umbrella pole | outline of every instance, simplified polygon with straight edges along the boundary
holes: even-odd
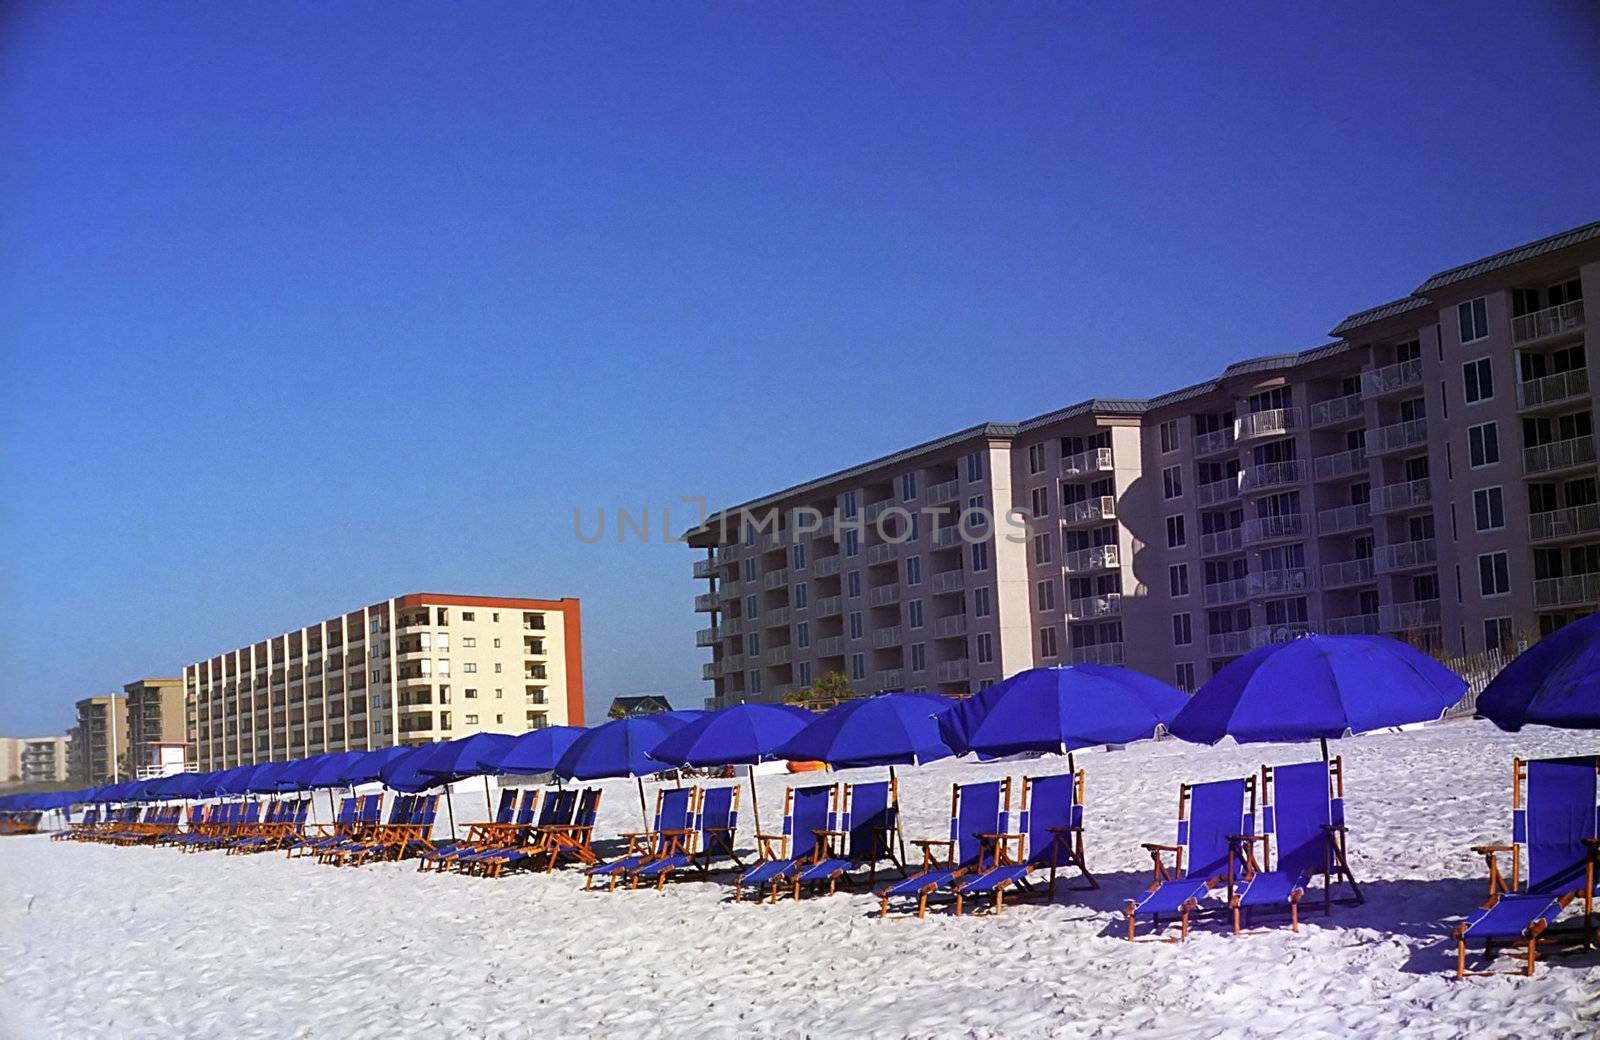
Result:
[[[1076,773],[1075,762],[1073,753],[1069,751],[1068,755],[1069,769],[1069,773],[1075,777]]]
[[[898,785],[894,766],[890,765],[889,769],[891,788],[894,792],[896,800],[895,809],[895,825],[900,854],[900,864],[903,869],[908,869],[906,849],[903,827],[902,817],[898,800]]]
[[[444,788],[444,799],[446,802],[450,825],[451,835],[452,842],[456,839],[456,829],[453,811],[453,802],[449,785],[447,783]]]
[[[487,774],[484,775],[484,786],[486,809],[486,820],[492,820],[495,818],[491,799],[489,778]]]
[[[1323,760],[1326,762],[1330,760],[1329,750],[1327,740],[1324,736],[1323,738],[1319,738],[1321,752]]]
[[[650,826],[649,822],[642,777],[636,777],[636,781],[638,786],[639,802],[641,811],[641,817],[643,824],[643,830],[648,831]]]
[[[748,765],[749,773],[749,778],[752,794],[752,809],[755,820],[755,830],[757,834],[761,833],[761,825],[758,799],[754,769],[754,762]]]

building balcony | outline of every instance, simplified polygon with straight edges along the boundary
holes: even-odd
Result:
[[[1422,364],[1420,358],[1362,372],[1362,396],[1368,399],[1381,397],[1421,386],[1423,378]]]
[[[701,558],[693,562],[693,576],[698,579],[708,579],[716,576],[720,565],[717,560]]]
[[[842,609],[842,596],[836,596],[819,597],[813,603],[812,611],[814,616],[821,618],[838,615]]]
[[[899,647],[903,641],[903,628],[897,625],[880,628],[873,631],[871,643],[874,648],[881,649]]]
[[[1084,501],[1063,505],[1063,524],[1068,527],[1092,526],[1116,518],[1116,500],[1109,496],[1101,496]]]
[[[1240,493],[1249,494],[1275,489],[1302,482],[1305,474],[1305,468],[1300,460],[1292,459],[1284,461],[1246,467],[1240,473]]]
[[[1409,542],[1380,546],[1375,549],[1374,559],[1376,572],[1380,574],[1390,574],[1413,570],[1431,568],[1437,564],[1437,543],[1435,539],[1429,538]]]
[[[768,666],[782,666],[790,663],[792,656],[792,650],[790,646],[785,645],[768,648],[763,655],[763,663]]]
[[[898,554],[898,544],[889,542],[884,542],[867,547],[866,560],[869,566],[895,562]]]
[[[1378,613],[1371,613],[1329,618],[1325,621],[1322,629],[1325,634],[1334,635],[1374,635],[1380,633],[1380,621]]]
[[[714,680],[719,674],[719,665],[715,662],[703,663],[702,670],[702,680]]]
[[[959,682],[966,681],[970,675],[970,664],[966,658],[942,662],[938,665],[937,674],[940,682]]]
[[[926,500],[929,505],[938,505],[956,500],[959,496],[959,481],[954,479],[929,486],[926,495]]]
[[[958,524],[952,523],[937,530],[930,541],[934,549],[959,548],[962,543],[961,532]]]
[[[1310,423],[1313,428],[1323,428],[1356,423],[1364,420],[1365,414],[1364,399],[1360,392],[1312,404],[1310,411]]]
[[[1370,431],[1366,443],[1368,456],[1378,456],[1426,445],[1429,435],[1428,422],[1424,419],[1418,419],[1393,424]]]
[[[1291,568],[1275,570],[1251,572],[1246,575],[1246,586],[1251,597],[1275,596],[1303,592],[1314,587],[1311,572],[1305,568]]]
[[[770,628],[787,626],[790,619],[790,609],[786,606],[769,609],[764,616],[764,626]]]
[[[1321,568],[1321,583],[1324,589],[1336,589],[1372,583],[1375,579],[1375,565],[1372,557],[1347,561],[1326,563]]]
[[[1066,605],[1065,616],[1068,621],[1083,621],[1120,615],[1122,596],[1119,592],[1105,595],[1085,597],[1069,600]]]
[[[820,657],[842,657],[844,653],[844,637],[840,635],[819,638],[815,642],[815,652]]]
[[[1204,585],[1203,590],[1203,602],[1209,607],[1241,603],[1248,598],[1247,580],[1240,578],[1227,581]]]
[[[1430,479],[1425,478],[1411,481],[1387,485],[1373,489],[1370,507],[1372,512],[1379,515],[1432,507]]]
[[[1277,541],[1300,539],[1308,536],[1310,524],[1306,515],[1297,513],[1255,518],[1245,520],[1241,528],[1244,546],[1256,546]]]
[[[1291,434],[1302,428],[1303,424],[1300,409],[1291,407],[1252,412],[1236,418],[1234,425],[1234,440],[1241,441],[1264,437],[1279,437]]]
[[[762,580],[763,588],[767,590],[773,590],[785,587],[789,581],[789,571],[785,567],[765,573]]]
[[[1529,518],[1529,539],[1534,542],[1556,541],[1600,534],[1600,505],[1589,504],[1533,514]]]
[[[1247,630],[1214,633],[1207,636],[1207,649],[1210,657],[1234,657],[1243,655],[1252,649],[1251,633]]]
[[[1340,480],[1358,476],[1366,476],[1368,469],[1367,455],[1363,448],[1358,448],[1318,457],[1313,460],[1313,473],[1315,481],[1322,482]]]
[[[868,590],[868,604],[872,607],[890,606],[898,603],[900,599],[900,587],[897,582],[874,587]]]
[[[694,610],[697,612],[712,612],[718,610],[717,601],[717,596],[711,593],[697,594],[694,600]]]
[[[863,511],[864,521],[869,524],[873,523],[889,509],[897,504],[897,500],[893,498],[880,500],[867,504]]]
[[[1585,325],[1584,301],[1578,300],[1512,318],[1512,340],[1518,346],[1544,339],[1562,336],[1581,331]]]
[[[1436,599],[1381,605],[1379,611],[1379,630],[1385,633],[1400,633],[1420,629],[1441,627],[1442,614],[1440,601]]]
[[[1370,527],[1372,513],[1370,504],[1363,504],[1338,507],[1319,511],[1317,525],[1319,535],[1335,535]]]
[[[1094,664],[1114,666],[1121,666],[1124,662],[1124,645],[1121,641],[1083,645],[1076,645],[1070,648],[1067,655],[1070,664]]]
[[[1600,604],[1600,573],[1584,574],[1538,580],[1534,582],[1533,599],[1535,609],[1559,609],[1584,607]]]
[[[1202,554],[1207,555],[1231,554],[1241,552],[1243,547],[1242,526],[1203,534],[1201,540]]]
[[[1078,574],[1115,569],[1120,566],[1120,555],[1118,546],[1107,545],[1066,553],[1063,558],[1063,567],[1067,573]]]
[[[947,570],[932,574],[931,587],[932,593],[936,595],[959,593],[965,590],[964,572],[960,569]]]
[[[1196,491],[1198,504],[1203,507],[1221,504],[1237,499],[1239,495],[1239,478],[1235,476],[1199,485]]]
[[[1517,397],[1519,410],[1531,410],[1560,405],[1588,398],[1590,393],[1590,383],[1587,368],[1582,368],[1550,375],[1540,378],[1517,383]]]
[[[957,638],[964,637],[968,630],[968,617],[964,614],[957,614],[936,619],[933,624],[933,630],[934,638]]]
[[[785,531],[773,531],[762,534],[758,539],[758,544],[763,551],[770,551],[785,548],[787,535]]]
[[[1114,462],[1112,448],[1097,448],[1062,458],[1060,466],[1061,476],[1071,478],[1093,476],[1099,474],[1113,472]]]
[[[1524,476],[1551,474],[1574,469],[1593,466],[1596,461],[1595,439],[1591,435],[1553,442],[1524,449]]]
[[[897,691],[902,689],[904,684],[903,670],[898,668],[882,669],[877,674],[877,689],[881,691]]]
[[[811,565],[811,570],[814,577],[819,578],[830,577],[839,573],[841,559],[838,553],[816,556]]]
[[[1235,431],[1233,427],[1228,427],[1196,435],[1193,441],[1193,449],[1196,457],[1208,457],[1232,451],[1235,444]]]

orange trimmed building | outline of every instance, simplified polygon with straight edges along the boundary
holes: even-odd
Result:
[[[580,601],[414,593],[394,598],[219,654],[185,667],[183,675],[188,738],[201,771],[332,752],[429,743],[484,732],[518,733],[548,725],[584,724]]]

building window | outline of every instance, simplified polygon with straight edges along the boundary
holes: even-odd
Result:
[[[1043,444],[1035,444],[1028,447],[1028,473],[1035,475],[1043,472],[1045,467],[1045,450]]]
[[[1161,423],[1159,427],[1160,450],[1164,454],[1175,452],[1178,448],[1178,420],[1168,420]]]
[[[913,673],[926,672],[926,649],[925,644],[918,643],[912,645],[910,649],[911,669]]]
[[[1491,360],[1486,357],[1463,364],[1465,401],[1469,404],[1491,399],[1494,395]]]
[[[862,586],[861,573],[853,571],[847,575],[847,596],[850,598],[859,598],[862,594]]]
[[[1474,510],[1476,530],[1480,532],[1502,529],[1505,525],[1502,487],[1485,488],[1473,491]]]
[[[1509,650],[1514,646],[1515,641],[1512,629],[1512,619],[1507,617],[1485,619],[1484,624],[1484,650]]]
[[[1462,303],[1458,307],[1458,318],[1460,333],[1460,343],[1466,344],[1488,337],[1488,327],[1486,311],[1486,298],[1481,297]]]
[[[800,543],[793,546],[791,551],[792,565],[794,569],[804,569],[807,564],[806,544]]]
[[[462,669],[464,674],[475,674],[477,670],[477,666],[476,663],[470,662],[463,663]]]
[[[851,679],[858,681],[865,678],[865,656],[861,653],[854,653],[850,655],[850,671]]]
[[[1169,566],[1169,592],[1171,597],[1180,597],[1189,595],[1189,578],[1187,564],[1177,564]]]
[[[917,473],[907,473],[900,477],[901,500],[911,501],[917,497]]]
[[[798,663],[796,667],[796,677],[798,682],[802,685],[809,685],[812,680],[812,667],[810,662],[803,661]]]
[[[748,618],[756,618],[759,614],[759,601],[756,595],[752,594],[745,597],[745,616]]]
[[[495,674],[502,674],[502,664],[497,662],[493,665],[493,670]]]
[[[908,586],[913,586],[921,584],[920,556],[913,556],[906,559],[905,564],[905,581]]]
[[[804,609],[808,606],[808,587],[807,583],[801,582],[794,586],[793,593],[794,606],[797,610]]]
[[[991,600],[989,587],[981,586],[973,589],[973,609],[974,617],[981,618],[988,617],[991,612]]]
[[[1504,551],[1479,555],[1478,560],[1480,575],[1480,591],[1483,596],[1493,596],[1504,595],[1510,592],[1508,553]]]
[[[470,726],[478,724],[478,716],[475,714],[467,714],[465,717],[465,724]],[[468,620],[464,616],[463,620]]]
[[[1035,488],[1030,491],[1030,502],[1032,515],[1034,518],[1048,516],[1050,512],[1050,496],[1049,485]]]
[[[853,640],[861,640],[863,633],[863,625],[862,614],[859,612],[852,612],[848,617],[848,623],[849,637]]]
[[[746,647],[746,652],[752,655],[759,654],[761,650],[760,632],[752,632],[745,637]]]
[[[504,724],[504,714],[496,714],[495,718],[496,720],[496,724]]]
[[[983,664],[993,663],[992,636],[988,633],[981,633],[975,638],[976,655],[978,663]]]
[[[1172,614],[1173,641],[1175,646],[1187,646],[1193,644],[1191,615],[1187,613]]]
[[[748,692],[755,693],[761,693],[762,687],[761,674],[759,670],[750,670],[747,674],[747,684]]]
[[[1470,467],[1475,468],[1496,464],[1501,460],[1498,446],[1497,425],[1494,421],[1470,427],[1468,431],[1469,439],[1469,451]]]
[[[1039,611],[1052,611],[1056,609],[1056,579],[1049,579],[1036,583],[1036,595]]]
[[[500,623],[500,612],[493,612],[491,616],[492,623]]]
[[[843,493],[841,511],[844,518],[853,518],[857,515],[858,509],[858,493],[854,490]]]
[[[478,695],[477,688],[466,688],[463,692],[466,699],[476,699]]]
[[[749,557],[743,563],[744,582],[751,582],[755,581],[757,576],[756,567],[756,557]]]
[[[989,547],[987,542],[979,542],[970,546],[971,554],[971,569],[976,572],[986,571],[989,566]]]
[[[1058,657],[1057,628],[1052,625],[1039,628],[1039,645],[1041,658],[1052,659]]]
[[[1050,563],[1052,558],[1052,534],[1047,532],[1036,536],[1033,541],[1034,555],[1034,563],[1039,565]]]
[[[463,611],[461,616],[463,621],[475,621],[475,612],[471,611]]]
[[[463,648],[476,648],[476,641],[475,637],[464,637],[461,641]]]
[[[797,646],[802,649],[810,647],[809,630],[809,623],[803,621],[796,624],[795,629],[795,641]]]
[[[1167,544],[1169,548],[1178,548],[1186,545],[1185,517],[1181,514],[1166,518]]]
[[[503,699],[503,688],[496,688],[494,692],[496,699]]]
[[[1193,663],[1187,662],[1180,662],[1175,665],[1175,683],[1178,688],[1186,692],[1194,692],[1196,686],[1195,679],[1195,667]]]
[[[859,532],[853,528],[845,532],[845,554],[849,557],[853,557],[859,554]]]
[[[1183,496],[1182,471],[1180,466],[1166,467],[1162,470],[1164,498],[1168,500],[1179,498]]]
[[[971,452],[966,457],[966,478],[968,482],[980,482],[983,478],[983,457],[981,452]]]

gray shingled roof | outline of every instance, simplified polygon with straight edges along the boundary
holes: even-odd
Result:
[[[1431,306],[1433,302],[1422,296],[1410,296],[1349,315],[1338,325],[1330,331],[1330,335],[1343,336],[1348,332],[1395,316]]]
[[[1488,257],[1435,274],[1416,289],[1412,295],[1424,295],[1428,292],[1600,237],[1600,220],[1501,252]]]
[[[1101,415],[1142,415],[1148,408],[1150,402],[1138,399],[1103,399],[1095,398],[1022,421],[1017,427],[1018,432],[1024,432],[1041,426],[1086,414]]]

